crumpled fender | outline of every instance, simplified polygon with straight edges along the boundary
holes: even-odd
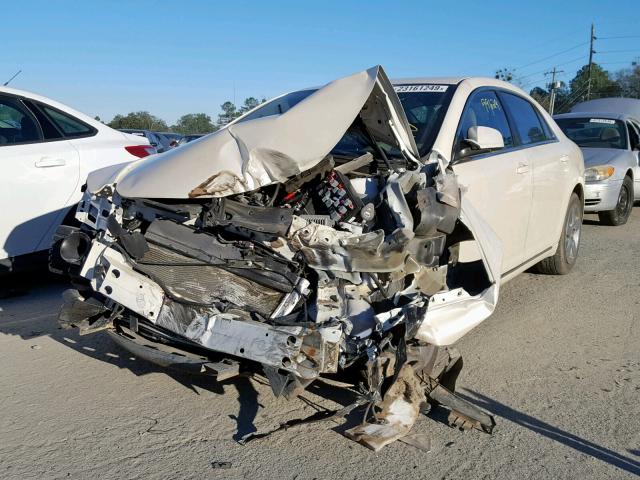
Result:
[[[493,230],[481,217],[470,201],[462,195],[460,220],[469,228],[477,243],[483,262],[492,285],[477,295],[471,296],[465,291],[461,289],[438,293],[431,297],[427,311],[417,331],[415,337],[420,340],[438,346],[452,345],[467,333],[491,315],[495,309],[498,299],[501,280],[501,268],[503,256],[503,249],[502,242]]]

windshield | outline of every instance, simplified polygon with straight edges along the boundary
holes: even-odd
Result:
[[[453,85],[410,84],[412,85],[395,85],[394,88],[402,104],[419,152],[421,156],[425,156],[431,149],[438,133],[451,98],[455,89]],[[363,130],[361,125],[356,121],[334,149],[332,153],[345,156],[357,156],[368,152],[376,154],[370,139]],[[401,152],[394,146],[379,141],[379,145],[389,157],[402,157]]]
[[[455,89],[454,85],[396,85],[395,89],[403,106],[417,146],[421,156],[426,155],[431,149],[439,131],[451,98]]]
[[[555,119],[558,125],[566,135],[580,147],[591,148],[600,148],[623,149],[627,149],[627,138],[623,121],[604,118],[590,117],[581,117],[579,118],[565,118]]]
[[[405,111],[412,133],[421,156],[426,155],[431,149],[438,133],[451,98],[455,89],[452,85],[413,84],[409,85],[395,85],[394,88]],[[332,154],[348,157],[356,157],[368,152],[376,154],[376,149],[364,128],[363,124],[356,119],[352,125],[332,151]],[[282,114],[316,91],[315,89],[295,91],[263,104],[247,115],[237,120],[238,123],[263,117]],[[378,141],[378,146],[383,149],[387,156],[400,158],[403,154],[394,146]]]

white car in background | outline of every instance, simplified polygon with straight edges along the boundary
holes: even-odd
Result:
[[[585,164],[585,212],[597,212],[601,222],[608,225],[616,226],[625,224],[629,218],[634,202],[640,199],[640,100],[621,98],[606,98],[584,102],[575,106],[570,113],[555,116],[555,120],[567,136],[582,148]]]
[[[2,168],[0,179],[0,273],[18,269],[23,264],[30,265],[27,255],[48,250],[57,227],[75,208],[82,195],[81,188],[88,174],[99,169],[135,160],[156,152],[146,139],[117,131],[91,118],[64,105],[39,95],[6,87],[0,87],[0,161]]]

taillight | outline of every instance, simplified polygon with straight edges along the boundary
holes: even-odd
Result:
[[[124,146],[125,150],[131,154],[139,158],[141,158],[157,153],[154,147],[150,145],[136,145],[134,146]]]

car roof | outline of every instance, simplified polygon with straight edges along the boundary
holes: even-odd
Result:
[[[392,79],[391,83],[395,85],[410,84],[417,84],[453,85],[466,84],[472,89],[483,87],[495,87],[521,94],[521,95],[530,96],[516,85],[505,81],[490,77],[476,76],[468,76],[466,77],[419,77]]]
[[[635,118],[640,118],[640,100],[636,99],[617,97],[609,97],[585,101],[577,104],[572,107],[571,112],[595,112],[606,113],[611,112],[627,114]]]
[[[404,78],[392,79],[391,82],[393,84],[426,84],[449,85],[454,85],[459,83],[468,77],[411,77],[409,78]]]
[[[572,112],[554,115],[553,119],[574,118],[583,118],[588,117],[620,120],[635,119],[635,117],[624,113],[608,112],[586,111],[581,111],[579,112]]]
[[[0,94],[5,93],[11,95],[24,97],[47,104],[62,111],[72,115],[78,118],[99,130],[104,130],[106,126],[101,122],[96,120],[88,115],[78,111],[66,105],[49,98],[29,91],[12,88],[13,87],[0,86]]]

